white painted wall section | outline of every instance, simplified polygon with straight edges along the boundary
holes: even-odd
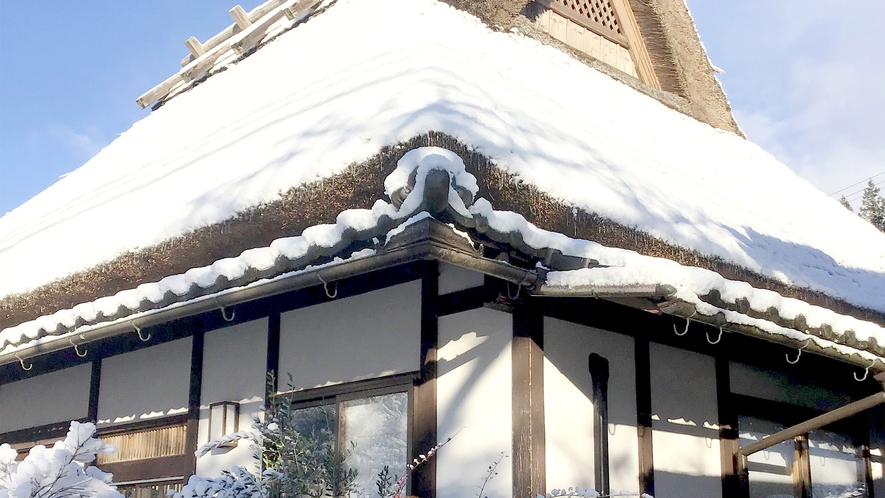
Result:
[[[236,430],[251,430],[253,418],[261,414],[260,408],[264,401],[268,319],[265,318],[212,331],[205,334],[204,343],[200,414],[198,438],[198,446],[209,441],[209,404],[226,401],[239,402],[239,423]],[[253,458],[249,441],[241,441],[235,448],[218,448],[197,460],[197,475],[204,477],[215,477],[221,475],[222,470],[228,470],[235,465],[257,471],[257,465]]]
[[[457,266],[445,263],[439,263],[438,295],[442,295],[472,288],[484,286],[484,274]]]
[[[828,411],[852,402],[850,398],[834,392],[826,388],[815,385],[808,380],[739,363],[731,362],[729,366],[730,374],[730,388],[733,393],[806,407],[824,411]]]
[[[87,417],[92,363],[88,363],[7,384],[0,385],[0,433],[78,419]]]
[[[437,498],[461,498],[475,496],[489,466],[504,453],[509,457],[512,452],[512,371],[511,366],[512,318],[510,314],[488,309],[479,309],[439,318],[439,335],[437,400],[438,404],[438,437],[440,441],[457,434],[453,440],[437,454]],[[512,496],[512,463],[508,457],[498,468],[498,475],[489,482],[484,493],[491,497]]]
[[[295,390],[415,371],[419,370],[420,354],[420,330],[421,284],[419,280],[408,283],[288,312],[281,315],[279,386],[281,391],[288,390],[288,374],[292,375]]]
[[[717,423],[718,419],[715,366],[713,357],[652,343],[650,349],[651,385],[653,421],[653,453],[655,473],[655,497],[712,498],[721,496],[721,470]]]
[[[609,455],[611,490],[638,492],[638,440],[636,428],[637,417],[635,383],[634,341],[631,337],[550,318],[544,318],[544,386],[546,441],[546,478],[549,489],[573,486],[595,489],[594,474],[594,455],[592,382],[588,369],[588,357],[592,352],[609,360]]]
[[[127,423],[165,416],[186,413],[188,405],[192,338],[189,337],[103,359],[99,394],[98,421],[100,425]]]

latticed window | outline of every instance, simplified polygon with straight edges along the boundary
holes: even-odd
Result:
[[[554,0],[555,3],[572,11],[580,20],[592,23],[604,30],[619,36],[623,36],[614,8],[609,0]]]

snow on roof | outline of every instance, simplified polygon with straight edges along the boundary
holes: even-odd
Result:
[[[347,165],[367,159],[383,147],[431,131],[444,132],[473,147],[507,171],[568,203],[688,248],[719,257],[790,284],[806,286],[859,305],[885,312],[885,236],[822,194],[754,144],[680,114],[552,48],[514,33],[496,33],[471,16],[434,0],[389,0],[382,8],[368,0],[339,0],[334,6],[147,116],[81,167],[0,220],[0,296],[26,291],[132,251],[235,216],[238,211],[279,198],[280,192],[343,171]]]
[[[319,258],[335,258],[331,264],[377,255],[374,248],[364,248],[349,256],[341,252],[357,243],[372,240],[379,252],[408,226],[434,215],[455,219],[455,224],[495,241],[504,241],[526,255],[545,254],[541,271],[535,272],[536,284],[520,283],[529,286],[529,291],[549,295],[550,288],[589,289],[595,297],[599,289],[671,286],[666,299],[659,307],[665,311],[678,301],[692,305],[691,317],[731,328],[750,327],[772,335],[805,342],[803,350],[813,342],[817,350],[838,357],[858,358],[875,366],[882,358],[880,346],[885,344],[885,327],[846,316],[765,290],[756,289],[743,282],[730,281],[709,270],[684,266],[670,260],[641,255],[632,251],[605,246],[536,227],[518,213],[494,210],[486,198],[475,199],[476,181],[455,153],[436,147],[423,147],[407,152],[384,182],[393,203],[377,200],[371,209],[350,209],[339,214],[335,224],[311,226],[299,236],[278,239],[266,247],[251,249],[236,257],[221,259],[210,265],[171,276],[26,322],[0,331],[0,357],[13,355],[28,347],[56,341],[95,329],[103,324],[115,324],[125,319],[140,334],[132,320],[151,313],[211,298],[218,307],[218,296],[325,266],[312,267]],[[749,307],[739,313],[726,307],[743,299]],[[716,305],[706,302],[703,297],[715,289],[718,293]],[[789,320],[793,327],[778,326],[772,319]],[[751,317],[748,312],[766,313],[767,318]],[[473,248],[475,243],[470,234],[461,232]],[[551,257],[554,251],[573,260]],[[831,332],[833,337],[820,337],[825,328]],[[572,269],[576,262],[591,268]],[[430,177],[443,170],[443,177]]]

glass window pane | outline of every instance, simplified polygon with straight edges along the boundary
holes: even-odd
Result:
[[[305,437],[319,442],[318,447],[327,448],[334,444],[334,429],[335,425],[336,409],[334,405],[321,405],[311,407],[295,409],[293,410],[289,421],[293,430]]]
[[[378,473],[387,465],[391,475],[404,476],[408,455],[407,451],[408,397],[407,393],[395,393],[342,402],[342,444],[347,448],[352,450],[345,462],[347,467],[358,471],[356,482],[360,492],[351,496],[362,498],[378,497],[376,483]]]
[[[794,464],[795,443],[790,440],[749,456],[749,484],[750,498],[793,498],[795,490],[792,472]],[[745,446],[786,428],[770,421],[753,417],[741,416],[739,420],[739,429],[740,445]]]
[[[809,434],[809,453],[811,470],[812,492],[812,498],[851,498],[868,496],[865,483],[863,462],[857,455],[857,450],[849,438],[839,434],[827,431],[814,431]]]

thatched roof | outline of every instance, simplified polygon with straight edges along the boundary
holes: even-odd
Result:
[[[382,13],[357,0],[340,0],[323,14],[288,32],[155,111],[74,173],[0,220],[0,267],[6,276],[1,289],[5,327],[222,259],[334,218],[344,208],[365,207],[382,192],[380,180],[402,149],[395,143],[445,142],[461,154],[497,207],[522,213],[545,228],[717,271],[725,276],[882,324],[885,305],[885,259],[883,237],[791,173],[785,166],[742,138],[708,127],[557,51],[522,36],[492,31],[466,14],[429,0],[401,0]],[[831,233],[820,233],[821,220],[831,221]]]

